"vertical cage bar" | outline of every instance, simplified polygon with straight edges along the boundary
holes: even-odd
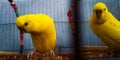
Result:
[[[75,25],[75,29],[74,38],[74,44],[75,54],[74,59],[76,60],[80,60],[81,59],[80,56],[80,50],[82,49],[79,48],[80,44],[78,44],[82,41],[80,41],[82,37],[82,35],[81,37],[79,33],[81,33],[81,29],[79,27],[79,23],[80,21],[78,20],[82,19],[79,17],[81,17],[79,13],[80,9],[79,8],[79,4],[80,0],[73,0],[74,5],[73,16],[73,21]],[[83,59],[82,58],[82,60],[83,60]]]

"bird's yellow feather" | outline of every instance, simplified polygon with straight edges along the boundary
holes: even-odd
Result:
[[[108,46],[109,46],[110,49],[111,47],[111,50],[118,51],[120,51],[120,24],[119,20],[116,19],[109,11],[107,7],[104,3],[100,2],[99,2],[95,4],[93,8],[94,9],[93,12],[92,16],[91,16],[89,21],[90,25],[91,28],[96,35]],[[96,14],[99,13],[95,11],[100,10],[103,12],[100,12],[100,15]],[[100,16],[100,18],[97,18],[97,16]]]
[[[47,15],[43,14],[25,14],[27,15],[23,15],[17,18],[16,22],[16,26],[21,30],[22,30],[31,34],[32,40],[35,50],[39,51],[40,52],[45,52],[49,50],[54,50],[56,46],[56,31],[53,19]]]

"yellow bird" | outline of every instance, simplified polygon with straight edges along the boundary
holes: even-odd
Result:
[[[112,14],[111,12],[110,14],[110,12],[105,4],[101,2],[96,3],[93,7],[93,12],[90,18],[89,22],[90,26],[93,31],[106,45],[114,52],[120,52],[120,24],[119,20],[116,19]]]
[[[23,15],[17,18],[16,21],[16,26],[22,31],[27,33],[31,33],[30,34],[32,38],[32,41],[34,46],[35,52],[39,52],[44,54],[44,53],[48,52],[49,53],[54,54],[54,50],[56,46],[56,31],[53,19],[47,15],[43,14],[25,14],[27,15]],[[29,56],[30,57],[32,54],[29,55]]]

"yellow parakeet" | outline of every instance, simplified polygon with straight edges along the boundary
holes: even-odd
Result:
[[[120,52],[120,24],[119,20],[116,19],[112,14],[112,12],[111,14],[107,7],[103,2],[100,2],[96,3],[93,7],[93,12],[91,17],[90,18],[89,23],[91,28],[96,35],[109,47],[112,51],[116,52]]]
[[[47,15],[45,14],[28,14],[20,16],[16,19],[16,26],[22,31],[27,33],[31,33],[30,34],[32,38],[32,40],[34,47],[35,51],[42,53],[44,53],[48,51],[54,51],[54,50],[56,46],[56,31],[53,19]]]

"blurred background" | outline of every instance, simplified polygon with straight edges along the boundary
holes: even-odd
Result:
[[[73,43],[72,32],[69,23],[67,13],[70,7],[71,3],[71,1],[69,0],[13,0],[15,1],[18,8],[19,13],[20,15],[27,14],[31,14],[43,13],[48,15],[52,17],[54,20],[57,32],[57,47],[56,52],[68,53],[73,52]],[[90,28],[88,23],[90,16],[92,13],[92,8],[95,3],[99,1],[103,2],[107,5],[109,10],[116,18],[120,20],[120,0],[81,0],[81,2],[79,2],[79,6],[78,8],[80,9],[81,19],[79,21],[79,27],[81,27],[81,29],[82,33],[78,33],[82,35],[81,42],[80,42],[82,46],[104,46],[104,43],[98,38],[94,34]],[[19,31],[15,25],[16,16],[13,9],[10,5],[8,1],[9,0],[0,0],[0,50],[4,50],[9,51],[19,52],[20,42]],[[29,34],[25,33],[24,36],[25,43],[24,44],[24,48],[23,52],[26,53],[27,53],[34,49],[31,39]]]

